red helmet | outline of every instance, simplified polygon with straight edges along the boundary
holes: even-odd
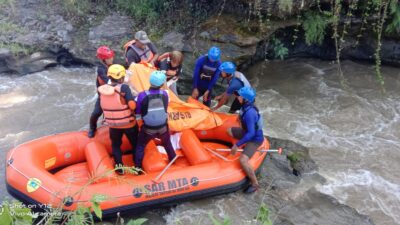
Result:
[[[100,46],[97,50],[97,58],[99,58],[101,60],[109,59],[113,57],[115,56],[113,55],[115,55],[113,50],[112,50],[107,46]]]

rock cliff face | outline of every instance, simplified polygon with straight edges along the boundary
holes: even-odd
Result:
[[[146,27],[146,23],[136,24],[134,19],[114,10],[98,13],[94,9],[87,14],[75,15],[67,10],[58,1],[36,0],[19,0],[10,5],[6,5],[0,9],[4,17],[0,18],[0,72],[13,72],[24,74],[42,70],[48,67],[60,64],[65,66],[74,65],[91,65],[96,61],[95,54],[96,48],[100,45],[109,45],[117,52],[116,63],[124,63],[122,45],[132,38],[135,31],[142,29],[149,31],[157,31],[155,27]],[[295,35],[300,36],[292,46],[297,15],[315,6],[315,1],[307,0],[279,1],[275,0],[236,1],[210,0],[195,1],[192,11],[207,13],[207,18],[203,20],[189,19],[183,30],[177,28],[163,34],[160,39],[153,39],[162,52],[173,49],[181,50],[186,52],[185,71],[190,74],[195,58],[207,51],[210,46],[217,45],[223,50],[223,60],[234,60],[241,70],[257,61],[273,58],[272,49],[270,42],[271,35],[278,38],[288,50],[288,57],[315,57],[330,60],[336,59],[336,52],[330,29],[321,45],[306,45],[302,29]],[[355,46],[359,27],[356,21],[349,31],[341,56],[345,59],[365,60],[373,62],[376,45],[373,32],[366,32]],[[393,35],[382,40],[382,62],[391,65],[400,66],[400,46],[399,35]],[[184,7],[192,2],[188,0],[175,1],[175,8]],[[320,1],[321,5],[326,1]]]

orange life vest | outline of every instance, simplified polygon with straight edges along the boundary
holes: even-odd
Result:
[[[136,40],[130,40],[132,41],[128,41],[124,46],[125,51],[125,55],[126,63],[128,63],[127,52],[130,48],[134,50],[137,53],[141,60],[140,62],[143,63],[148,63],[154,58],[154,54],[153,53],[147,45],[146,46],[144,50],[139,48],[135,46]]]
[[[98,90],[100,94],[100,104],[103,111],[106,123],[111,127],[117,128],[126,127],[130,124],[134,125],[135,119],[132,111],[129,107],[125,100],[123,95],[121,92],[121,83],[114,87],[110,85],[106,84],[99,87]]]

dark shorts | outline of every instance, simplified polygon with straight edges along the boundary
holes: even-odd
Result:
[[[263,142],[253,142],[251,141],[246,143],[244,148],[243,153],[244,154],[250,158],[252,157],[262,143]],[[241,128],[237,127],[233,127],[232,129],[231,127],[232,134],[235,139],[241,139],[244,135],[244,130]]]

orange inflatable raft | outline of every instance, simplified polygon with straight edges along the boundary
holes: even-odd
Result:
[[[166,154],[157,146],[157,142],[150,142],[146,149],[143,164],[145,174],[139,175],[130,174],[118,175],[113,171],[114,165],[111,153],[111,145],[108,135],[108,128],[104,127],[100,128],[93,139],[88,138],[86,132],[73,132],[54,135],[45,137],[25,143],[11,150],[7,155],[6,180],[8,192],[18,199],[27,204],[42,206],[62,206],[64,210],[73,210],[80,204],[91,206],[91,199],[96,196],[104,196],[100,206],[105,216],[128,210],[144,210],[160,206],[236,191],[245,187],[249,183],[238,161],[240,153],[232,156],[227,152],[217,152],[216,149],[230,147],[234,141],[226,132],[227,128],[237,125],[237,115],[230,115],[217,113],[223,124],[212,129],[195,131],[188,129],[173,135],[179,137],[177,155],[179,156],[173,164],[166,169],[168,162]],[[125,153],[123,159],[126,165],[133,166],[131,148],[128,141],[124,136],[122,148]],[[250,160],[250,164],[257,170],[262,165],[267,153],[263,152],[256,152]],[[266,139],[260,148],[269,149],[269,144]]]
[[[147,209],[199,198],[231,192],[244,188],[248,182],[239,162],[240,152],[233,156],[226,152],[219,152],[215,149],[223,148],[227,149],[236,141],[226,133],[229,127],[238,127],[238,115],[233,115],[213,112],[208,108],[197,101],[189,98],[185,103],[169,91],[170,102],[168,109],[168,125],[173,134],[178,159],[170,166],[166,155],[155,141],[150,142],[146,148],[143,162],[144,175],[127,174],[120,176],[113,171],[114,163],[111,154],[111,145],[107,127],[98,128],[95,138],[89,139],[86,132],[72,132],[44,137],[21,145],[11,150],[7,155],[6,170],[6,180],[8,192],[25,203],[41,207],[60,206],[65,210],[74,210],[78,205],[91,206],[92,198],[101,199],[100,206],[105,216],[129,210]],[[154,68],[147,64],[132,64],[129,69],[131,74],[129,80],[132,90],[138,92],[149,89],[149,77]],[[125,165],[133,167],[132,147],[124,136],[122,147],[124,154],[123,160]],[[249,162],[255,170],[259,169],[267,153],[263,152],[256,152]],[[269,149],[269,143],[265,139],[260,149]]]

